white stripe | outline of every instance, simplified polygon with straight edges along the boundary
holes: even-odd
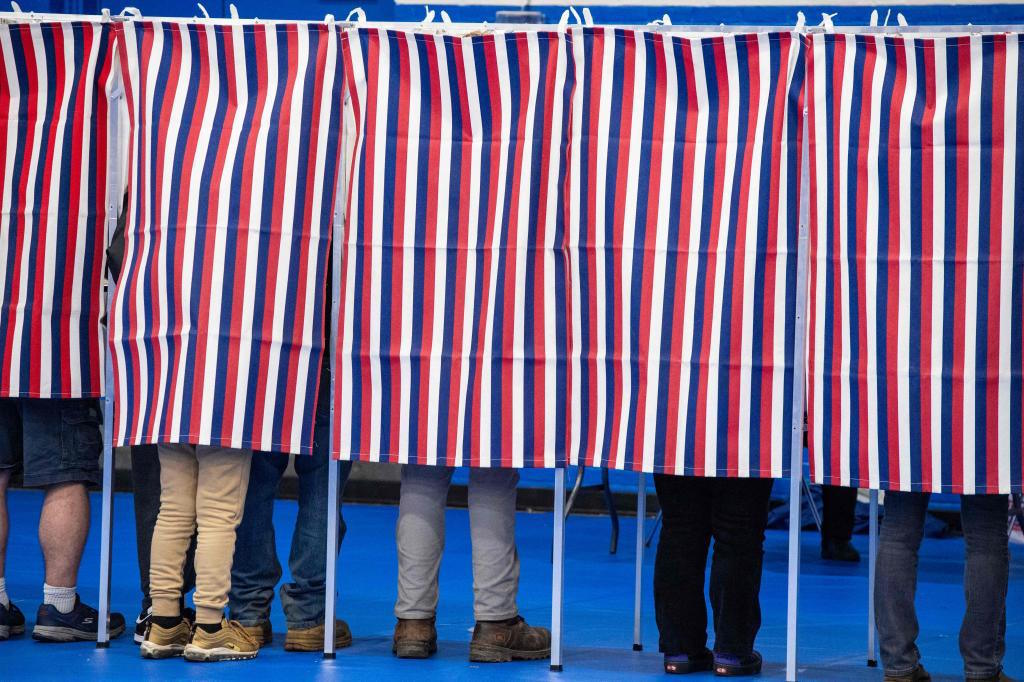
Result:
[[[930,396],[931,424],[931,460],[932,492],[942,492],[942,472],[943,388],[944,368],[943,361],[944,319],[945,247],[945,203],[946,199],[945,180],[946,165],[945,154],[945,113],[948,95],[948,79],[946,73],[946,47],[944,38],[937,38],[934,43],[935,75],[935,111],[932,140],[933,158],[933,215],[932,296]]]
[[[4,177],[8,179],[0,189],[2,196],[0,203],[0,256],[0,265],[6,269],[0,277],[0,302],[7,300],[6,283],[10,273],[6,270],[11,242],[10,236],[15,232],[15,217],[12,212],[12,197],[14,190],[13,168],[17,155],[18,126],[8,124],[4,163]],[[21,97],[20,85],[17,72],[14,65],[13,47],[10,35],[11,30],[8,24],[0,23],[0,54],[3,58],[0,62],[5,68],[5,75],[9,93],[8,109],[4,120],[9,122],[17,120]],[[12,373],[16,373],[18,367],[12,363]]]
[[[911,205],[914,200],[911,182],[911,130],[914,102],[916,98],[917,80],[915,49],[915,39],[905,38],[905,61],[906,75],[904,95],[901,108],[899,134],[900,144],[899,193],[900,199],[898,281],[897,378],[898,435],[900,482],[900,490],[910,490],[912,483],[919,483],[911,480],[910,419],[910,395],[909,378],[911,370],[909,352],[911,330],[910,325],[910,265],[912,256],[911,231]]]
[[[571,314],[570,359],[571,357],[569,395],[580,397],[569,401],[570,422],[568,463],[573,466],[587,463],[580,461],[583,437],[582,402],[589,397],[582,395],[582,376],[585,361],[589,364],[589,356],[584,358],[583,347],[582,307],[590,303],[583,301],[581,294],[582,282],[580,263],[588,257],[586,249],[591,245],[581,243],[582,204],[588,200],[581,186],[582,122],[584,88],[589,87],[588,76],[584,69],[585,58],[583,32],[572,28],[569,33],[571,37],[572,61],[576,68],[574,72],[576,81],[572,97],[569,148],[569,193],[565,198],[568,203],[567,242],[569,253],[578,254],[576,258],[567,258],[571,281],[576,285],[570,286],[569,297]]]
[[[440,144],[438,144],[436,221],[435,244],[426,244],[425,254],[434,256],[434,280],[432,284],[433,294],[433,321],[424,320],[425,329],[428,323],[432,332],[430,354],[428,359],[428,386],[426,458],[428,464],[444,463],[446,452],[438,452],[438,425],[440,401],[450,402],[450,395],[442,396],[440,391],[441,377],[441,361],[444,355],[445,329],[445,309],[448,274],[448,232],[457,226],[449,226],[449,215],[452,143],[446,143],[452,139],[452,107],[447,58],[443,36],[435,34],[433,38],[437,66],[440,101]]]
[[[1011,488],[1010,460],[1015,456],[1011,449],[1010,435],[1011,382],[1013,375],[1011,351],[1013,344],[1011,336],[1013,277],[1013,250],[1014,236],[1022,227],[1015,209],[1017,199],[1015,195],[1016,165],[1018,151],[1016,138],[1018,81],[1019,36],[1006,36],[1005,59],[1004,127],[1003,134],[1003,172],[1001,234],[1000,278],[998,420],[998,492],[1008,494]]]
[[[697,116],[693,149],[693,189],[691,199],[691,212],[687,226],[689,235],[687,254],[685,297],[683,308],[683,337],[681,346],[679,396],[679,413],[677,427],[677,452],[685,453],[687,448],[686,429],[689,413],[689,393],[691,384],[691,365],[694,353],[694,341],[697,268],[700,256],[700,242],[704,197],[704,177],[707,160],[707,140],[709,124],[709,99],[703,55],[702,41],[698,39],[684,41],[685,48],[689,50],[693,67],[696,96]],[[685,456],[679,456],[676,460],[676,474],[685,474]],[[714,457],[709,458],[706,449],[704,467],[714,469]],[[692,465],[696,466],[696,451]]]
[[[665,286],[674,286],[675,282],[666,283],[666,258],[669,247],[668,240],[673,194],[676,190],[673,164],[676,145],[685,141],[679,141],[675,136],[677,113],[679,73],[677,69],[671,36],[663,36],[663,50],[665,62],[664,120],[661,151],[658,204],[647,209],[656,213],[657,219],[654,242],[649,340],[645,410],[643,425],[644,431],[642,459],[642,471],[654,472],[655,444],[657,429],[661,358],[661,341],[666,294]],[[653,72],[656,65],[651,65],[648,72]],[[648,73],[638,74],[642,78],[646,78]]]
[[[977,355],[978,281],[979,239],[980,233],[980,143],[982,39],[978,34],[970,37],[970,82],[968,106],[968,183],[966,241],[964,328],[963,413],[963,494],[975,494],[976,418],[975,391],[977,387],[976,364]]]
[[[839,152],[838,195],[835,199],[839,206],[839,226],[840,236],[838,261],[840,266],[840,274],[836,284],[840,291],[841,345],[839,377],[840,387],[839,426],[841,485],[849,485],[851,448],[850,437],[851,424],[850,405],[851,382],[850,367],[851,363],[850,294],[850,271],[848,258],[850,229],[847,206],[850,198],[850,187],[848,168],[851,131],[851,115],[854,60],[856,56],[856,36],[844,34],[845,48],[845,58],[843,64],[838,147]]]
[[[827,243],[829,236],[829,217],[827,213],[827,198],[829,170],[828,161],[828,149],[829,129],[825,114],[827,110],[826,79],[828,70],[825,55],[825,35],[816,33],[812,38],[813,59],[814,99],[811,105],[815,111],[814,130],[815,148],[810,163],[816,184],[815,228],[817,239],[817,254],[815,290],[814,369],[813,375],[814,387],[813,424],[810,430],[813,441],[814,472],[818,483],[825,482],[823,443],[823,436],[826,426],[823,420],[825,359],[824,337],[826,305],[831,303],[826,296],[826,268],[830,266],[827,257]]]
[[[422,86],[420,82],[420,69],[416,33],[405,33],[409,63],[408,71],[409,87],[407,122],[398,122],[406,131],[406,148],[407,152],[403,228],[403,238],[401,260],[402,265],[401,296],[401,335],[399,341],[400,369],[400,380],[399,443],[397,447],[401,464],[407,463],[414,446],[410,429],[414,409],[418,409],[418,401],[413,401],[411,364],[413,344],[413,329],[415,282],[415,256],[417,221],[417,200],[419,153],[421,145],[418,141],[420,123]]]

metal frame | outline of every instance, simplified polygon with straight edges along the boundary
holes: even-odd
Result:
[[[113,505],[113,486],[114,464],[112,440],[113,436],[113,394],[114,386],[110,345],[112,321],[109,316],[114,285],[104,270],[107,317],[104,350],[104,382],[102,480],[101,497],[102,501],[99,598],[96,648],[107,648],[110,642],[109,627],[112,562]],[[118,88],[108,96],[110,111],[108,122],[108,147],[110,155],[116,162],[109,165],[106,194],[105,246],[109,244],[117,225],[122,179],[119,101],[122,89]]]
[[[554,523],[553,532],[551,642],[550,671],[561,672],[563,668],[563,648],[562,637],[563,615],[564,557],[565,522],[565,467],[555,468],[554,485],[554,505],[553,513]]]
[[[637,515],[634,602],[633,651],[643,651],[642,634],[642,608],[643,604],[642,595],[645,539],[646,497],[646,474],[639,471],[637,485]]]
[[[869,524],[868,607],[867,638],[867,667],[877,667],[878,663],[876,630],[875,623],[875,608],[874,604],[875,588],[876,562],[878,550],[878,517],[879,491],[872,489],[869,493]]]
[[[806,329],[805,319],[808,302],[808,266],[809,196],[809,134],[806,106],[802,113],[804,142],[801,154],[801,172],[800,205],[797,262],[797,292],[793,364],[793,409],[791,431],[791,449],[788,584],[786,680],[792,682],[797,679],[798,608],[799,575],[800,565],[801,497],[803,481],[804,392]]]

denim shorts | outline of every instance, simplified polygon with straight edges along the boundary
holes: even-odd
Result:
[[[102,452],[102,415],[98,399],[55,399],[1,398],[0,403],[0,469],[22,470],[25,487],[46,487],[62,483],[75,482],[99,485],[101,480],[99,463]]]

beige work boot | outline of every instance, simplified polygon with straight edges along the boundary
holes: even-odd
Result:
[[[163,659],[182,655],[189,642],[191,634],[191,629],[187,620],[183,619],[171,628],[165,628],[153,622],[149,623],[144,640],[139,647],[142,658],[155,659]]]
[[[189,661],[198,662],[210,662],[251,659],[257,656],[260,646],[252,636],[236,621],[223,620],[221,629],[213,633],[208,633],[197,624],[193,632],[192,638],[184,650],[184,658]]]
[[[307,628],[288,628],[284,645],[285,651],[300,652],[318,652],[323,651],[325,631],[325,624],[321,624]],[[352,636],[348,625],[344,620],[336,619],[334,640],[336,649],[344,648],[352,645]]]

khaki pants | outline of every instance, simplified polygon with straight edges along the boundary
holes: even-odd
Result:
[[[219,623],[228,600],[236,531],[242,517],[252,456],[248,450],[186,445],[158,445],[161,473],[160,509],[152,538],[150,586],[154,615],[169,617],[180,615],[179,602],[182,595],[183,566],[191,538],[198,523],[198,531],[195,555],[196,587],[194,598],[198,623]]]

